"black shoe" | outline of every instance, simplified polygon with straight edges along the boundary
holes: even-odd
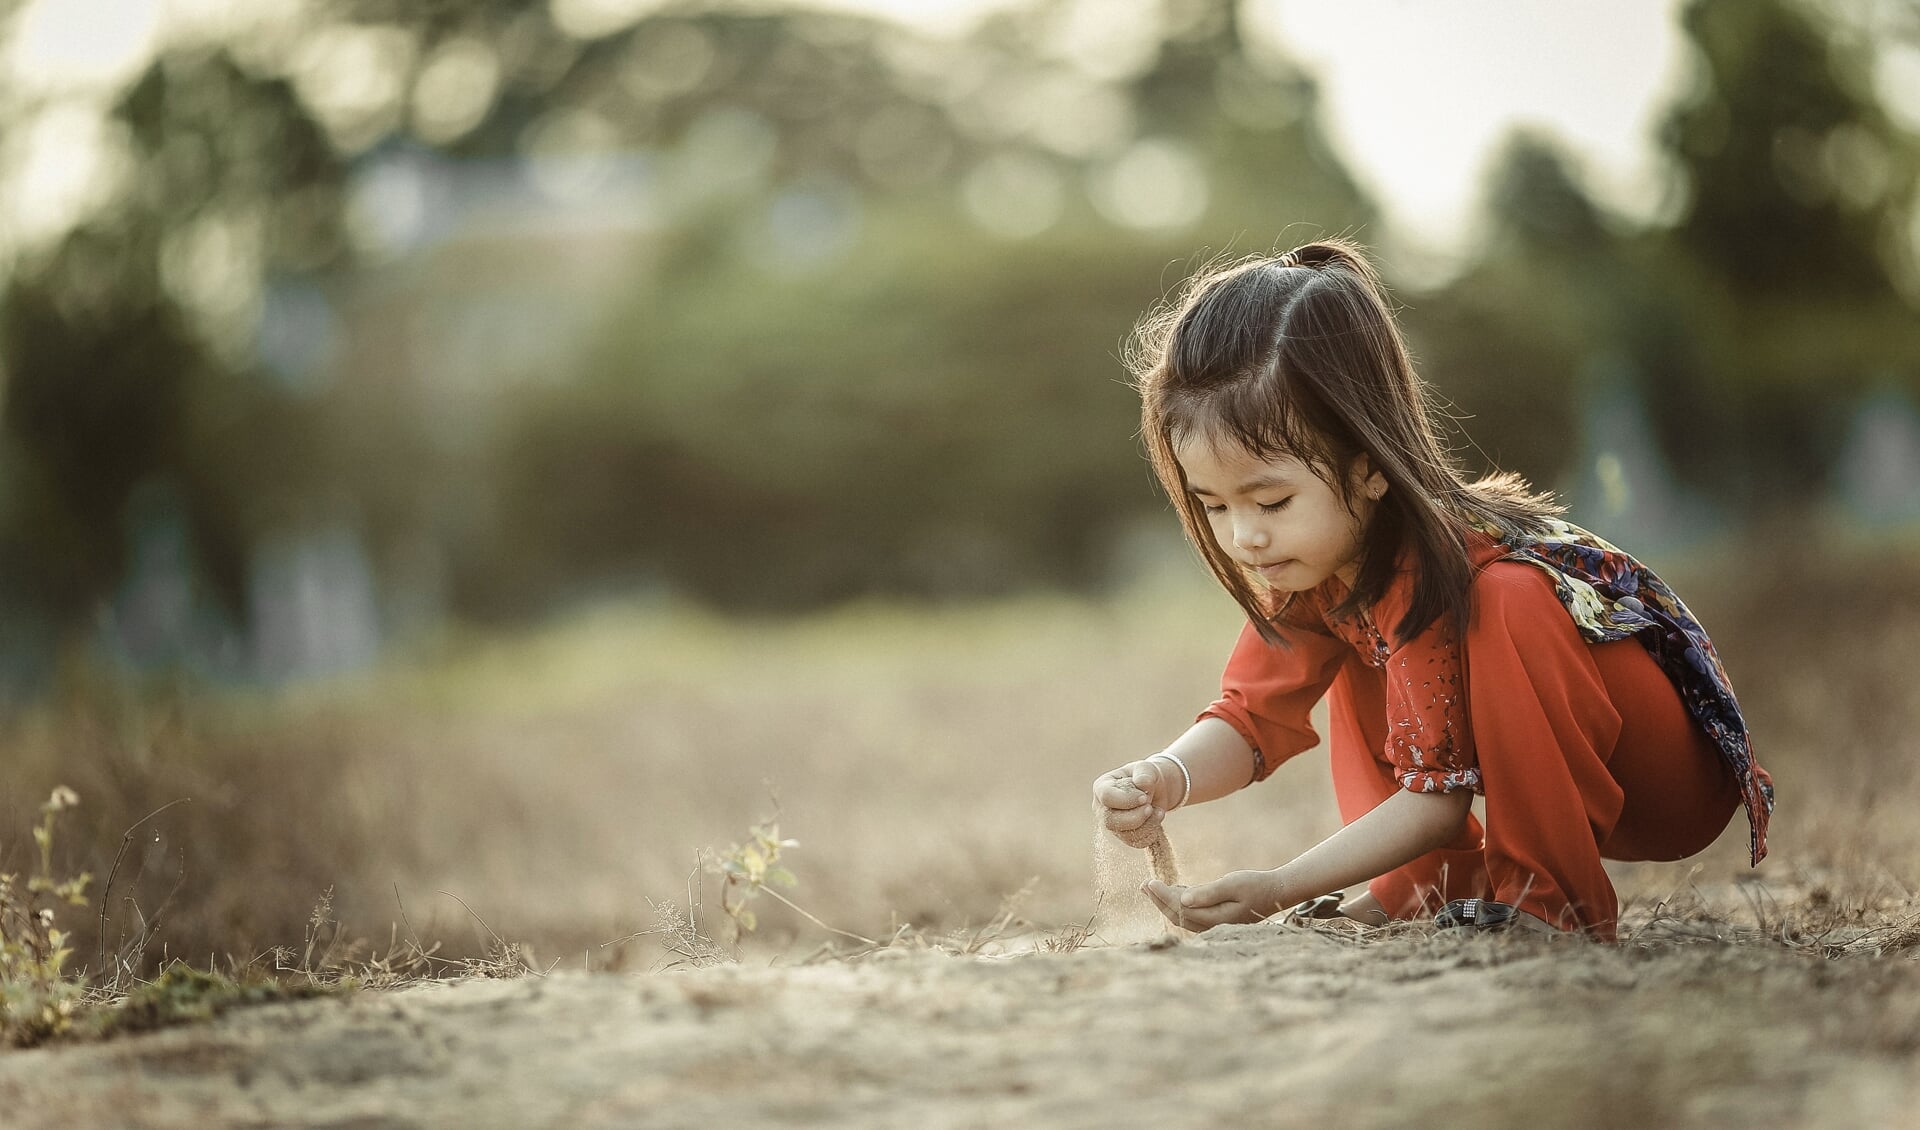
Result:
[[[1444,928],[1466,928],[1484,930],[1504,929],[1514,925],[1520,912],[1516,906],[1492,900],[1475,898],[1451,901],[1434,917],[1435,925]]]

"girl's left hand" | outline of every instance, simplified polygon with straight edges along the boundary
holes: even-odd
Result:
[[[1157,880],[1149,880],[1143,888],[1163,915],[1174,925],[1192,931],[1202,931],[1224,923],[1250,923],[1264,920],[1289,904],[1278,871],[1243,870],[1233,872],[1211,882],[1192,886],[1171,886]]]

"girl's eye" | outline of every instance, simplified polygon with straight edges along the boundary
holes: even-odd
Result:
[[[1227,509],[1224,504],[1203,504],[1205,512],[1211,514],[1217,514],[1224,513]]]
[[[1288,498],[1269,504],[1262,504],[1261,509],[1265,512],[1272,513],[1277,512],[1284,508],[1293,500],[1290,495]]]

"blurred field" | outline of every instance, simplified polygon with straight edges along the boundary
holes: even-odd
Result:
[[[530,946],[539,965],[648,968],[662,959],[657,936],[602,947],[656,924],[648,901],[685,905],[699,849],[724,849],[777,807],[800,904],[830,924],[877,939],[905,924],[936,932],[986,924],[1021,890],[1014,917],[1044,928],[1085,921],[1095,911],[1086,788],[1096,773],[1160,747],[1209,701],[1237,619],[1193,568],[1104,600],[1046,597],[932,608],[865,603],[798,620],[725,620],[667,606],[601,606],[531,636],[450,638],[370,674],[270,698],[172,685],[134,689],[70,668],[55,700],[9,720],[4,740],[14,764],[0,826],[8,869],[25,862],[28,816],[55,783],[81,793],[56,858],[95,875],[96,900],[128,826],[172,799],[192,797],[148,823],[130,846],[107,905],[109,950],[173,896],[147,958],[242,959],[303,942],[314,903],[331,889],[339,958],[388,949],[402,920],[448,955],[484,952],[487,934],[447,891],[506,939]],[[1619,870],[1629,926],[1661,903],[1714,930],[1758,927],[1786,935],[1895,928],[1919,913],[1920,831],[1906,816],[1920,800],[1920,707],[1909,681],[1920,660],[1920,556],[1912,547],[1823,545],[1800,529],[1665,566],[1719,642],[1780,793],[1771,859],[1750,873],[1740,826],[1695,861]],[[1179,815],[1168,825],[1189,877],[1279,863],[1336,827],[1324,763],[1310,752],[1260,787]],[[832,940],[790,912],[768,904],[742,955],[755,962]],[[1095,940],[1124,940],[1127,906],[1106,907]],[[95,964],[97,922],[76,924],[78,963]],[[708,930],[723,937],[711,877],[703,881]]]
[[[1118,1119],[1210,1126],[1273,1110],[1354,1127],[1431,1124],[1440,1098],[1382,1070],[1406,1057],[1410,1032],[1438,1041],[1419,1069],[1449,1072],[1444,1111],[1483,1126],[1893,1126],[1912,1105],[1920,995],[1920,827],[1912,672],[1920,663],[1920,551],[1905,543],[1845,544],[1801,522],[1660,566],[1716,634],[1780,792],[1771,859],[1750,872],[1739,825],[1695,861],[1622,868],[1623,945],[1444,935],[1416,922],[1392,929],[1228,927],[1171,946],[1126,944],[1160,933],[1125,903],[1095,908],[1087,785],[1099,771],[1157,747],[1209,699],[1237,614],[1192,568],[1104,600],[1045,598],[940,607],[865,604],[795,621],[722,620],[667,606],[607,605],[526,637],[447,639],[375,674],[266,699],[177,685],[134,690],[69,667],[55,702],[10,720],[4,738],[23,787],[6,795],[6,868],[25,862],[28,813],[54,782],[83,794],[57,862],[106,875],[128,824],[184,795],[135,837],[108,905],[107,951],[165,907],[147,971],[166,953],[222,968],[248,960],[347,971],[414,935],[444,958],[488,955],[491,930],[559,973],[242,1010],[207,1026],[0,1055],[0,1108],[35,1125],[579,1125],[1111,1126]],[[801,905],[830,924],[892,943],[857,947],[762,899],[760,929],[715,967],[675,970],[652,905],[699,903],[701,929],[731,949],[712,878],[688,888],[699,849],[723,850],[775,805]],[[1188,876],[1280,862],[1335,824],[1323,763],[1310,752],[1262,785],[1169,822]],[[92,907],[74,921],[78,964],[97,961]],[[326,890],[338,928],[308,921]]]
[[[149,915],[186,865],[162,938],[196,962],[304,943],[313,900],[330,886],[346,936],[323,965],[389,946],[398,888],[414,929],[449,955],[482,953],[485,936],[445,890],[562,974],[241,1010],[209,1026],[0,1056],[0,1105],[36,1125],[553,1125],[1113,1126],[1119,1118],[1179,1127],[1241,1122],[1257,1111],[1348,1125],[1627,1126],[1891,1127],[1912,1109],[1920,996],[1920,841],[1911,672],[1920,661],[1920,556],[1910,546],[1837,546],[1800,528],[1667,568],[1721,643],[1780,789],[1772,859],[1750,873],[1739,826],[1694,862],[1621,869],[1626,922],[1621,946],[1438,934],[1429,926],[1226,927],[1169,947],[1107,944],[1140,936],[1122,907],[1105,908],[1086,947],[1072,947],[1093,906],[1086,784],[1102,768],[1155,747],[1205,701],[1235,624],[1232,606],[1197,581],[1144,586],[1107,601],[1039,599],[936,609],[870,605],[785,623],[721,621],[670,608],[608,607],[523,639],[453,641],[372,677],[270,702],[176,689],[118,697],[70,672],[63,706],[15,720],[5,738],[33,789],[7,797],[15,828],[41,783],[73,783],[89,830],[65,841],[70,863],[104,873],[124,824],[180,794],[115,898],[137,892]],[[661,935],[601,946],[653,924],[647,899],[684,905],[696,849],[725,846],[770,809],[777,792],[800,903],[830,923],[876,937],[917,925],[879,950],[847,944],[770,904],[736,964],[666,973]],[[1310,753],[1265,784],[1169,824],[1190,875],[1277,862],[1333,827],[1325,775]],[[1408,1065],[1408,1039],[1430,1042],[1416,1068],[1447,1073],[1445,1099],[1382,1065]],[[726,939],[707,880],[703,928]]]

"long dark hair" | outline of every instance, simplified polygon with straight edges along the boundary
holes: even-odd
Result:
[[[1362,453],[1389,483],[1364,532],[1356,582],[1335,615],[1375,603],[1392,581],[1401,547],[1410,543],[1417,570],[1410,607],[1393,632],[1404,641],[1450,613],[1463,628],[1469,615],[1471,575],[1465,530],[1477,521],[1510,535],[1543,532],[1543,519],[1563,509],[1512,472],[1470,481],[1443,441],[1442,429],[1392,316],[1383,284],[1359,244],[1340,237],[1310,242],[1279,256],[1257,256],[1202,269],[1137,326],[1126,357],[1142,400],[1142,432],[1153,467],[1207,564],[1269,642],[1281,642],[1272,622],[1284,616],[1293,598],[1265,607],[1246,574],[1215,540],[1200,503],[1190,492],[1174,448],[1189,437],[1234,441],[1256,458],[1298,457],[1353,506],[1349,469]]]

